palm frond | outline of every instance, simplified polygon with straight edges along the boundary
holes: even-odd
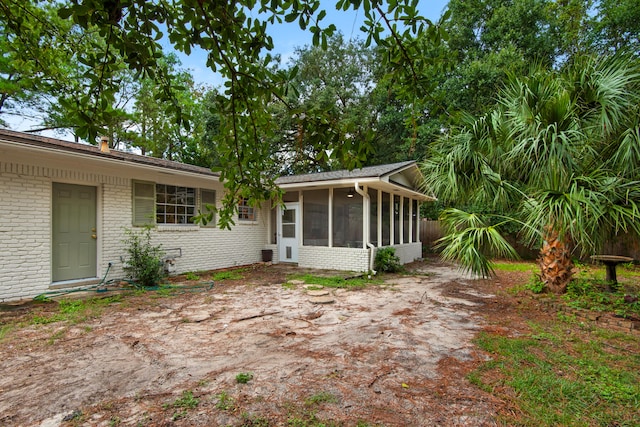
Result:
[[[484,278],[494,276],[494,270],[492,266],[491,259],[496,257],[513,259],[517,259],[518,255],[511,245],[505,240],[495,225],[487,225],[479,215],[468,213],[458,209],[447,209],[441,214],[440,220],[446,230],[447,234],[437,242],[437,248],[442,249],[441,256],[446,260],[458,263],[464,272],[471,272]]]
[[[603,159],[612,169],[621,172],[626,176],[632,177],[636,177],[640,176],[640,124],[623,131],[618,140],[613,154],[607,161],[607,158]]]

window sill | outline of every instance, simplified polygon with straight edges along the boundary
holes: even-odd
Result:
[[[237,221],[236,219],[236,225],[257,225],[259,221],[255,220],[242,220],[238,219]]]
[[[173,225],[157,224],[156,228],[158,232],[193,232],[198,231],[201,227],[197,225],[188,224],[180,225]]]

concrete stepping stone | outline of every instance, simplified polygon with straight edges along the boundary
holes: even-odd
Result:
[[[324,296],[318,296],[312,297],[308,300],[313,304],[329,304],[335,302],[335,299],[330,296],[326,295]]]
[[[321,296],[329,295],[329,291],[327,290],[321,289],[323,290],[308,290],[307,293],[310,296],[316,297]]]

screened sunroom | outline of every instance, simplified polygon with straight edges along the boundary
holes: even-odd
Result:
[[[305,267],[360,271],[372,270],[375,250],[382,247],[394,247],[402,263],[410,262],[422,256],[422,247],[419,237],[419,218],[420,204],[436,199],[421,190],[422,177],[415,161],[368,167],[350,171],[346,170],[282,177],[276,182],[284,191],[283,204],[272,208],[269,230],[270,234],[269,248],[274,251],[274,261],[295,263]]]

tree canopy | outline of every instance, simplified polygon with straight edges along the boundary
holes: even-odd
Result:
[[[4,15],[3,24],[9,39],[38,28],[41,21],[40,11],[46,8],[57,11],[59,19],[82,34],[90,33],[98,35],[92,49],[74,51],[74,59],[83,64],[82,77],[86,85],[83,93],[66,106],[77,121],[75,132],[81,138],[94,141],[121,112],[113,108],[117,101],[123,67],[132,71],[137,78],[153,79],[158,88],[153,97],[177,123],[189,127],[190,119],[178,100],[176,84],[161,63],[163,56],[161,40],[168,40],[174,50],[188,54],[196,47],[207,51],[207,66],[224,78],[224,84],[218,100],[220,122],[217,149],[221,165],[219,172],[227,190],[219,220],[222,226],[230,224],[238,198],[242,196],[257,201],[277,194],[274,178],[263,173],[270,151],[267,143],[278,130],[273,125],[269,106],[277,101],[291,111],[291,116],[306,132],[308,147],[314,147],[316,153],[326,153],[349,168],[359,165],[366,154],[366,144],[345,144],[338,138],[326,138],[332,133],[340,135],[324,112],[300,114],[287,102],[291,82],[298,70],[278,70],[271,52],[274,43],[267,29],[274,25],[293,22],[313,34],[313,45],[325,47],[336,28],[332,25],[321,25],[326,12],[320,9],[320,0],[243,0],[235,2],[205,2],[190,0],[171,2],[149,2],[145,0],[72,0],[67,2],[30,0],[4,0],[2,4]],[[385,3],[369,0],[338,0],[335,5],[340,10],[361,9],[365,17],[366,44],[376,43],[386,49],[385,62],[389,71],[408,80],[414,79],[421,73],[412,59],[419,54],[413,39],[416,33],[425,33],[435,41],[440,36],[437,27],[419,15],[417,0],[404,0]],[[64,48],[73,50],[68,38],[54,28],[53,32]],[[421,83],[417,80],[412,87],[419,88]]]
[[[466,114],[481,116],[494,107],[498,90],[511,74],[527,76],[529,64],[534,63],[556,70],[586,52],[607,53],[627,49],[637,56],[639,18],[633,1],[585,0],[452,0],[438,23],[421,17],[419,0],[337,0],[329,5],[341,10],[357,9],[364,17],[363,40],[340,41],[333,25],[324,24],[326,14],[319,0],[241,0],[234,2],[115,0],[0,0],[0,115],[27,109],[42,117],[42,127],[71,129],[76,138],[95,143],[98,135],[107,134],[148,154],[216,167],[227,190],[219,222],[228,227],[239,196],[256,202],[276,195],[274,152],[299,160],[295,167],[314,168],[353,167],[385,161],[421,157],[436,137],[462,123]],[[197,47],[207,52],[207,67],[223,76],[224,85],[209,92],[195,84],[170,54],[164,51],[165,47],[187,54]],[[269,34],[277,25],[296,25],[312,34],[313,45],[299,50],[294,66],[281,67]]]

